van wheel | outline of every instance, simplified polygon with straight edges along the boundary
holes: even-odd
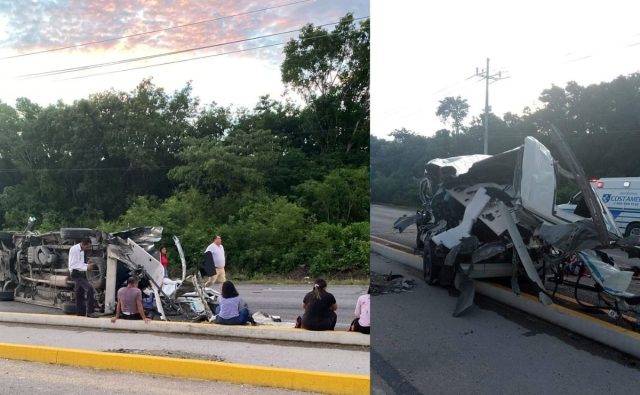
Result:
[[[14,232],[1,231],[0,234],[0,241],[11,242],[12,244]]]
[[[75,315],[77,311],[75,302],[64,302],[62,306],[63,313],[69,315]]]
[[[0,301],[13,301],[14,299],[14,291],[12,290],[10,291],[0,291]]]
[[[416,249],[419,250],[423,250],[424,248],[424,243],[421,237],[422,233],[420,230],[418,230],[416,238]]]
[[[76,240],[80,240],[94,236],[95,232],[94,230],[86,228],[60,228],[60,234],[61,238],[66,239]]]
[[[428,241],[424,244],[423,255],[423,277],[425,282],[429,285],[433,285],[437,282],[439,268],[435,261],[436,258],[430,241]]]
[[[640,223],[634,222],[627,227],[626,234],[628,236],[640,236]]]
[[[90,259],[94,262],[96,266],[90,270],[87,271],[87,279],[92,286],[96,289],[101,289],[105,288],[106,282],[106,263],[102,257],[91,257]]]

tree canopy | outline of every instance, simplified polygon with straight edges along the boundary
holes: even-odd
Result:
[[[69,227],[97,227],[109,231],[136,226],[163,225],[167,242],[173,234],[180,236],[191,265],[197,265],[214,232],[226,232],[229,258],[239,273],[271,272],[286,273],[300,266],[306,270],[365,273],[369,253],[359,248],[357,258],[348,247],[368,240],[369,197],[368,193],[369,121],[369,20],[356,24],[349,14],[331,31],[309,25],[286,45],[282,73],[282,82],[305,98],[302,106],[289,99],[278,101],[267,96],[259,97],[254,109],[222,107],[214,102],[203,106],[188,83],[181,89],[170,93],[155,85],[149,77],[129,92],[106,90],[68,104],[61,102],[44,108],[23,97],[13,106],[0,101],[0,228],[22,229],[30,215],[38,218],[40,231]],[[336,234],[359,238],[342,248],[331,249]],[[170,251],[170,258],[178,255]]]
[[[549,136],[551,124],[557,126],[564,134],[588,176],[593,177],[622,177],[640,176],[640,156],[636,153],[640,135],[640,72],[625,76],[620,76],[611,81],[584,87],[574,82],[568,82],[564,88],[554,85],[540,93],[541,107],[533,111],[526,107],[521,114],[507,113],[500,117],[493,113],[489,113],[489,153],[494,154],[514,148],[522,144],[526,136],[534,136],[554,152]],[[373,201],[409,205],[420,203],[417,196],[417,181],[422,177],[425,163],[433,158],[482,153],[484,127],[482,118],[476,115],[468,126],[459,127],[463,132],[459,134],[454,131],[456,126],[452,122],[453,132],[445,129],[436,132],[433,137],[425,137],[408,130],[397,130],[391,133],[393,140],[388,141],[371,136],[371,188]],[[460,98],[449,97],[440,102],[437,112],[446,118],[451,111],[452,103],[465,101]],[[573,191],[561,187],[558,199],[567,199]]]
[[[450,118],[454,134],[459,134],[462,127],[463,121],[468,114],[469,106],[466,99],[463,99],[459,96],[455,97],[446,97],[442,100],[441,100],[436,112],[436,115],[441,119],[443,123],[447,123]]]

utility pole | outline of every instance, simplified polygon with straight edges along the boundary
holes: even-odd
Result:
[[[485,129],[484,134],[484,154],[487,155],[488,153],[488,124],[489,102],[489,87],[490,81],[493,82],[500,81],[498,80],[509,78],[508,76],[503,77],[500,71],[492,75],[490,74],[489,67],[490,60],[491,59],[487,58],[486,65],[486,69],[479,71],[477,67],[475,76],[485,80],[486,84],[485,101],[485,116],[484,125]]]

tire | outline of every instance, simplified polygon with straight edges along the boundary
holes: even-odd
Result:
[[[434,253],[432,244],[429,240],[428,242],[424,244],[423,253],[423,277],[425,282],[429,285],[433,285],[437,282],[439,267],[435,262],[435,253]]]
[[[640,223],[636,222],[633,222],[635,223],[631,223],[627,228],[625,233],[626,235],[627,236],[636,235],[636,236],[640,235]]]
[[[61,238],[66,239],[70,239],[79,240],[93,236],[95,234],[94,230],[86,228],[61,228],[60,231]]]
[[[12,290],[10,291],[0,291],[0,301],[13,301],[14,299],[14,291]]]
[[[75,315],[77,312],[76,306],[75,302],[64,302],[62,306],[63,313],[66,314],[71,315]]]
[[[14,232],[6,232],[2,231],[4,232],[0,232],[0,242],[4,243],[4,245],[10,248],[13,248],[14,244],[13,242],[13,238]]]
[[[93,269],[87,272],[87,279],[92,286],[96,289],[103,289],[106,284],[106,263],[103,258],[99,257],[92,257],[89,259],[96,264],[97,269]]]
[[[419,250],[423,250],[424,248],[424,243],[421,237],[422,232],[418,229],[417,235],[416,238],[416,249]]]

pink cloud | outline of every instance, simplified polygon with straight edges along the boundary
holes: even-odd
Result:
[[[71,0],[62,4],[52,2],[42,3],[32,2],[0,7],[0,15],[9,19],[10,40],[0,44],[1,49],[11,48],[23,53],[138,34],[149,31],[290,3],[296,0],[280,0],[267,2],[250,0],[205,1],[185,0],[125,0],[119,1]],[[369,15],[369,0],[317,0],[285,7],[149,34],[75,48],[74,51],[88,52],[98,50],[102,51],[117,47],[134,48],[141,45],[157,48],[159,52],[183,49],[237,40],[299,28],[306,23],[320,24],[335,21],[351,11],[356,17]],[[280,37],[272,39],[253,42],[246,46],[262,45],[285,40],[289,37]],[[260,51],[271,55],[273,51]]]

